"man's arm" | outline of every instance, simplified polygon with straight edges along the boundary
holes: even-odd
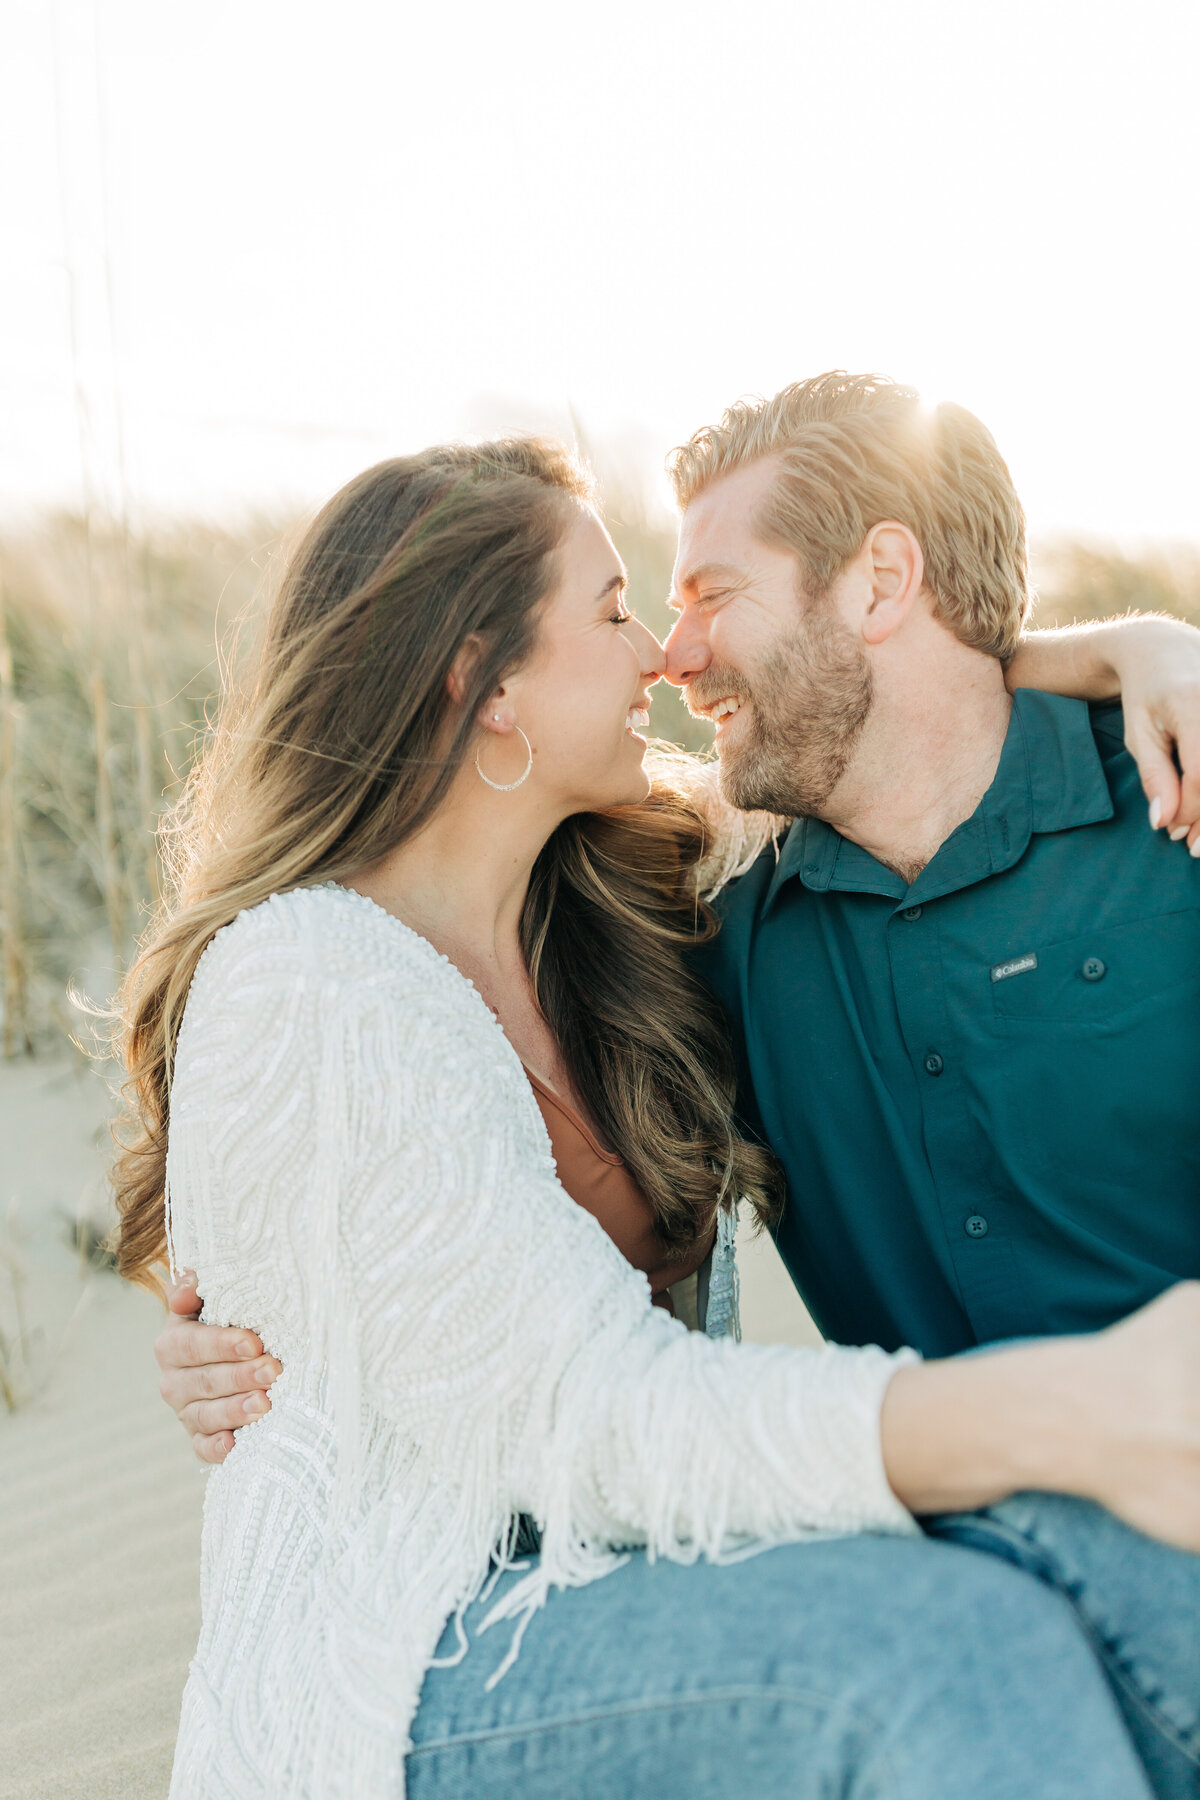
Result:
[[[1153,828],[1166,828],[1175,842],[1186,840],[1191,854],[1200,857],[1200,631],[1182,621],[1158,616],[1136,615],[1122,619],[1026,633],[1005,672],[1008,688],[1032,687],[1090,701],[1121,697],[1124,706],[1126,744],[1139,769]]]
[[[186,1270],[170,1288],[168,1305],[173,1316],[156,1341],[155,1352],[161,1371],[160,1392],[191,1435],[194,1454],[205,1464],[220,1464],[232,1447],[234,1429],[271,1408],[268,1390],[282,1369],[278,1360],[265,1355],[261,1341],[252,1331],[199,1324],[200,1300],[193,1275]]]

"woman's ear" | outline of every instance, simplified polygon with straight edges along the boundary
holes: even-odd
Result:
[[[446,677],[446,688],[452,703],[460,707],[465,707],[483,651],[483,641],[475,634],[466,639],[456,656]],[[481,727],[503,735],[510,734],[515,728],[515,713],[505,687],[501,683],[478,709],[477,722]]]
[[[446,677],[446,688],[450,699],[454,705],[461,707],[465,705],[483,650],[482,639],[476,634],[471,634],[464,641],[454,659]]]
[[[913,532],[905,525],[887,520],[873,527],[865,540],[864,549],[868,554],[871,593],[862,622],[862,635],[867,644],[882,644],[905,620],[924,587],[924,563],[921,548]]]
[[[479,710],[477,721],[481,727],[492,731],[499,735],[510,735],[515,729],[515,714],[505,688],[502,684],[492,693]]]

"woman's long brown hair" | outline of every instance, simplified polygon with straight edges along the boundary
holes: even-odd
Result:
[[[291,560],[270,611],[255,678],[242,698],[227,697],[216,730],[163,834],[169,894],[122,989],[122,1044],[134,1127],[117,1155],[118,1266],[125,1276],[153,1288],[166,1257],[164,1193],[172,1059],[196,964],[218,930],[275,892],[352,875],[421,829],[443,801],[475,735],[478,707],[530,653],[571,506],[593,498],[587,472],[560,446],[534,438],[444,447],[379,464],[348,484],[316,518]],[[584,1102],[651,1201],[664,1245],[683,1252],[711,1229],[718,1203],[737,1193],[770,1218],[778,1179],[770,1156],[734,1132],[732,1063],[715,1003],[685,965],[683,952],[715,929],[709,912],[694,896],[691,874],[707,843],[702,815],[670,777],[658,779],[646,804],[569,818],[550,838],[535,867],[522,919],[522,939],[537,997]],[[446,678],[468,638],[479,646],[469,691],[455,709]]]

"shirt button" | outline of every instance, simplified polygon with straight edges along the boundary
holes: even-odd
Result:
[[[1102,979],[1107,972],[1105,963],[1097,957],[1090,957],[1082,964],[1081,973],[1084,979],[1090,982],[1096,982]]]
[[[932,1076],[939,1076],[943,1071],[945,1065],[942,1056],[933,1051],[924,1058],[924,1066],[928,1074]]]
[[[905,909],[901,915],[905,920],[912,921],[919,919],[922,915],[922,908],[919,904]]]
[[[983,1215],[976,1214],[968,1217],[965,1222],[965,1230],[968,1235],[974,1238],[981,1238],[988,1233],[989,1227],[987,1219]]]

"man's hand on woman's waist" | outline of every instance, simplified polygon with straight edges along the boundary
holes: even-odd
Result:
[[[249,1330],[199,1324],[201,1301],[192,1272],[186,1270],[170,1288],[168,1302],[172,1318],[156,1340],[155,1353],[161,1371],[160,1392],[190,1434],[194,1453],[205,1464],[221,1464],[234,1444],[233,1430],[268,1411],[272,1402],[268,1390],[281,1371],[281,1363],[266,1354],[259,1338]]]

